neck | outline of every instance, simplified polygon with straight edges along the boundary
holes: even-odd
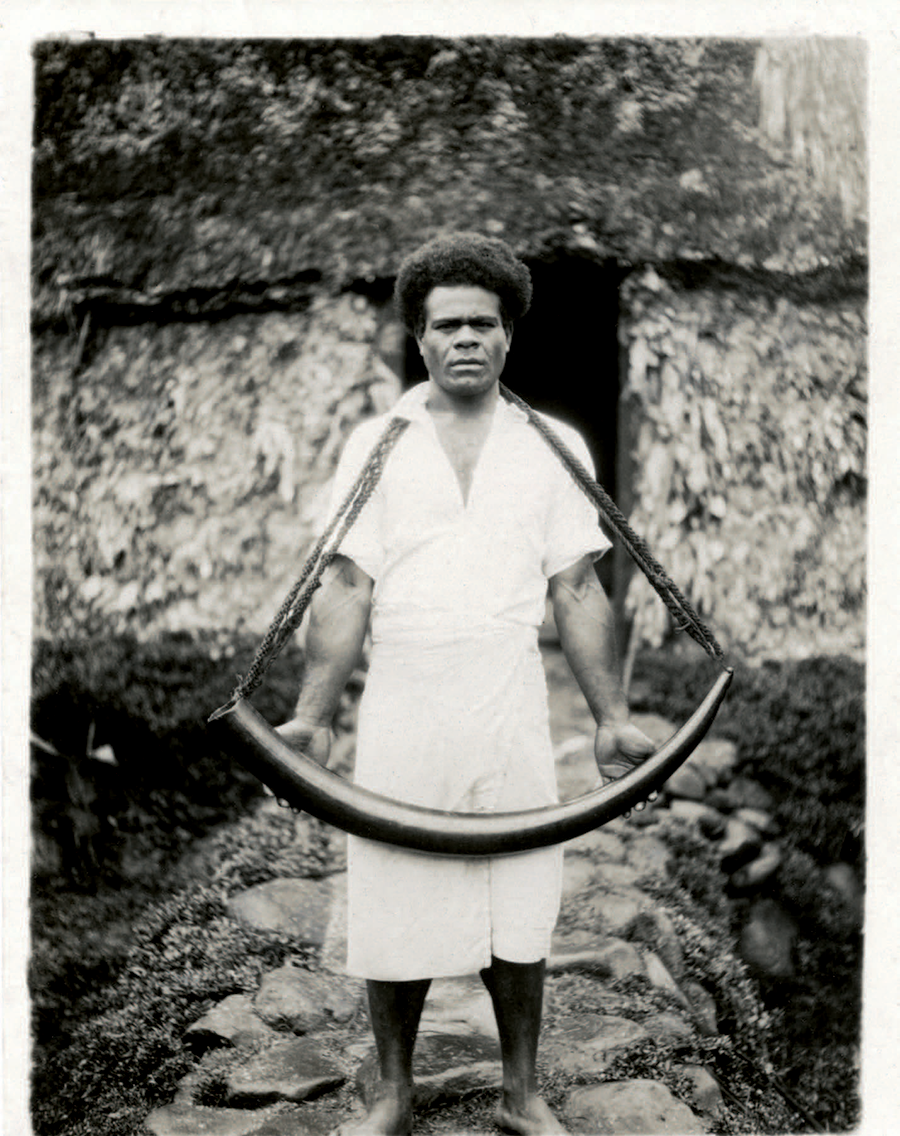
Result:
[[[486,390],[477,394],[466,396],[458,396],[450,394],[429,378],[425,406],[431,413],[451,413],[461,418],[473,418],[493,412],[499,397],[499,383],[495,382]]]

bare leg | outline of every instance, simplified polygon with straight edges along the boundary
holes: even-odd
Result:
[[[412,1057],[420,1019],[430,980],[394,983],[369,980],[367,984],[370,1015],[378,1057],[380,1079],[375,1098],[365,1119],[359,1123],[342,1126],[340,1136],[409,1136],[412,1130],[412,1110],[413,1092]]]
[[[536,1062],[542,1010],[545,961],[529,964],[512,963],[493,956],[490,968],[481,972],[481,977],[491,996],[499,1032],[503,1069],[502,1098],[495,1119],[502,1129],[525,1136],[546,1136],[565,1132],[537,1091]]]

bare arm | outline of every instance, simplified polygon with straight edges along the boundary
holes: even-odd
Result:
[[[604,781],[622,776],[655,750],[652,741],[630,722],[627,702],[620,682],[613,613],[604,591],[597,578],[591,557],[584,557],[575,564],[552,577],[550,581],[550,594],[563,650],[598,726],[595,742],[595,757]]]
[[[303,685],[293,717],[276,731],[293,746],[321,764],[327,764],[331,741],[331,724],[345,686],[360,657],[370,615],[373,580],[352,561],[338,555],[323,575],[322,584],[312,600],[306,643],[306,654]]]

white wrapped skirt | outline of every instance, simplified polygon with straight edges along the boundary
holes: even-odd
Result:
[[[477,628],[392,628],[374,642],[368,678],[360,710],[355,780],[364,787],[405,802],[448,811],[509,811],[548,805],[557,799],[545,680],[534,627],[498,620]],[[467,858],[418,853],[350,836],[348,884],[348,974],[389,982],[470,974],[490,965],[491,955],[513,962],[532,963],[547,956],[561,898],[562,848],[558,846],[508,856]]]

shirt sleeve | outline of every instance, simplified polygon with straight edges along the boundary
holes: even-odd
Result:
[[[382,501],[381,485],[377,485],[341,542],[338,551],[342,555],[352,560],[373,579],[377,579],[382,569],[384,554],[381,533]],[[328,515],[330,523],[362,470],[383,429],[384,420],[380,418],[361,423],[350,435],[339,460],[332,486]]]
[[[548,579],[574,564],[587,554],[598,560],[612,545],[600,528],[598,510],[555,455],[551,455],[555,466],[551,494],[551,504],[547,518],[542,569]],[[554,431],[586,468],[591,476],[595,476],[594,466],[586,444],[578,433],[564,424],[550,420]]]

